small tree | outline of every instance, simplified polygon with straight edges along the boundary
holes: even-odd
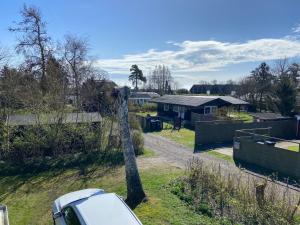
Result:
[[[257,95],[258,101],[258,106],[260,111],[263,109],[267,109],[268,107],[267,101],[269,98],[271,94],[272,90],[272,85],[274,80],[274,76],[272,74],[270,70],[270,67],[264,62],[262,63],[261,63],[259,67],[252,71],[250,77],[254,81],[255,85],[254,90],[251,90]],[[262,104],[265,103],[265,105]]]
[[[131,81],[133,85],[134,85],[136,90],[138,89],[138,85],[139,81],[144,82],[145,84],[146,80],[146,77],[144,77],[142,70],[140,70],[136,64],[134,65],[132,65],[130,69],[131,75],[129,77],[129,81]]]
[[[80,91],[81,85],[84,79],[87,75],[90,69],[86,62],[87,62],[87,57],[88,45],[87,41],[83,39],[73,35],[69,35],[65,37],[64,52],[64,57],[66,61],[67,67],[69,71],[70,77],[70,81],[72,88],[74,91],[76,103],[77,111],[81,110],[81,106]]]
[[[117,100],[117,113],[119,124],[119,128],[120,132],[124,158],[125,162],[125,167],[127,187],[127,197],[126,202],[130,207],[134,207],[146,198],[145,192],[144,192],[143,188],[139,174],[134,151],[133,144],[130,131],[128,117],[128,99],[130,92],[129,87],[124,87],[116,90],[115,93]]]
[[[278,78],[278,80],[276,84],[275,92],[277,99],[276,104],[278,109],[281,113],[283,115],[290,115],[291,113],[294,109],[296,105],[296,87],[295,83],[291,78],[286,75],[283,75]]]

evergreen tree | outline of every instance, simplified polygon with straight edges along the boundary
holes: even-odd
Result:
[[[138,89],[138,85],[139,81],[144,82],[145,84],[146,80],[146,77],[144,77],[142,70],[140,70],[136,64],[134,65],[132,65],[130,69],[131,73],[129,77],[129,81],[131,81],[133,85],[134,85],[136,90]]]

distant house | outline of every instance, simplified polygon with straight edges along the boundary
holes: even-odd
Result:
[[[234,84],[196,84],[191,87],[190,92],[192,94],[206,94],[211,95],[231,95],[231,96],[235,95],[238,85]]]
[[[154,92],[132,92],[129,98],[129,102],[132,104],[138,105],[142,105],[148,102],[153,99],[160,97],[160,95]]]
[[[7,118],[6,123],[9,126],[31,126],[39,124],[49,125],[51,124],[55,124],[59,122],[63,124],[82,123],[97,123],[101,122],[102,118],[100,114],[98,113],[89,113],[83,112],[85,113],[67,113],[62,116],[57,115],[53,114],[43,114],[39,115],[35,114],[19,115],[11,115]]]
[[[249,103],[239,99],[229,96],[211,96],[173,95],[165,95],[150,101],[154,103],[157,103],[158,107],[157,106],[158,115],[163,116],[174,117],[176,116],[189,121],[191,120],[191,113],[193,112],[195,113],[210,116],[208,115],[216,114],[219,108],[226,107],[231,107],[229,106],[235,107],[239,109],[243,109],[247,107]]]

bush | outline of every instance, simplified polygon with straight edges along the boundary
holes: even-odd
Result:
[[[141,132],[137,130],[133,130],[131,134],[132,136],[133,147],[135,152],[136,157],[138,155],[139,155],[143,154],[144,150],[144,139]]]
[[[299,224],[298,218],[294,215],[297,200],[287,187],[284,194],[278,190],[274,183],[265,181],[266,187],[263,200],[257,198],[256,191],[257,184],[262,180],[255,180],[245,179],[242,174],[222,174],[221,168],[213,165],[205,166],[201,160],[195,159],[189,163],[188,168],[187,175],[172,182],[170,185],[171,192],[190,205],[196,212],[221,219],[222,223],[235,224],[255,224],[259,225],[270,224]]]
[[[137,116],[131,113],[129,113],[129,123],[130,129],[135,130],[142,131],[142,129],[140,125],[140,123],[137,117],[135,117]]]
[[[103,138],[101,138],[101,129],[100,125],[90,124],[55,124],[51,125],[30,126],[11,128],[9,132],[9,143],[5,140],[1,140],[1,159],[22,162],[26,159],[31,158],[36,158],[49,156],[54,157],[64,154],[67,154],[79,152],[88,152],[101,149]],[[4,150],[5,146],[9,146],[9,149]]]
[[[141,111],[146,112],[152,112],[157,110],[157,104],[153,103],[145,103],[145,104],[141,106]]]

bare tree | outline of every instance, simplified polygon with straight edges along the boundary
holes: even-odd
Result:
[[[21,11],[22,21],[15,26],[8,29],[12,32],[16,32],[22,35],[18,37],[18,43],[16,47],[17,53],[23,53],[25,57],[26,64],[29,68],[34,70],[38,72],[38,77],[40,80],[41,87],[44,93],[46,91],[47,85],[45,80],[46,72],[46,63],[49,52],[50,38],[47,34],[46,27],[46,22],[42,21],[41,14],[40,10],[33,6],[28,6],[24,5]]]
[[[67,63],[70,73],[70,79],[75,96],[76,100],[76,104],[78,111],[81,107],[80,94],[80,87],[83,80],[89,71],[89,65],[87,65],[87,49],[88,51],[87,45],[88,47],[87,41],[81,38],[77,37],[73,35],[69,35],[65,37],[64,52],[64,57]]]
[[[0,46],[0,67],[4,66],[7,62],[8,60],[8,53],[7,49],[4,48]]]
[[[148,77],[148,88],[151,89],[155,90],[160,94],[162,95],[170,92],[171,90],[171,86],[173,85],[174,81],[170,71],[168,67],[164,65],[157,65],[153,71],[152,70],[150,74]]]
[[[127,87],[116,89],[115,94],[117,98],[116,105],[117,109],[117,113],[119,124],[119,128],[121,136],[121,140],[123,149],[123,153],[125,162],[125,166],[127,187],[127,197],[126,202],[130,207],[134,207],[146,198],[141,181],[139,174],[137,165],[129,126],[128,115],[128,98],[131,90]]]

